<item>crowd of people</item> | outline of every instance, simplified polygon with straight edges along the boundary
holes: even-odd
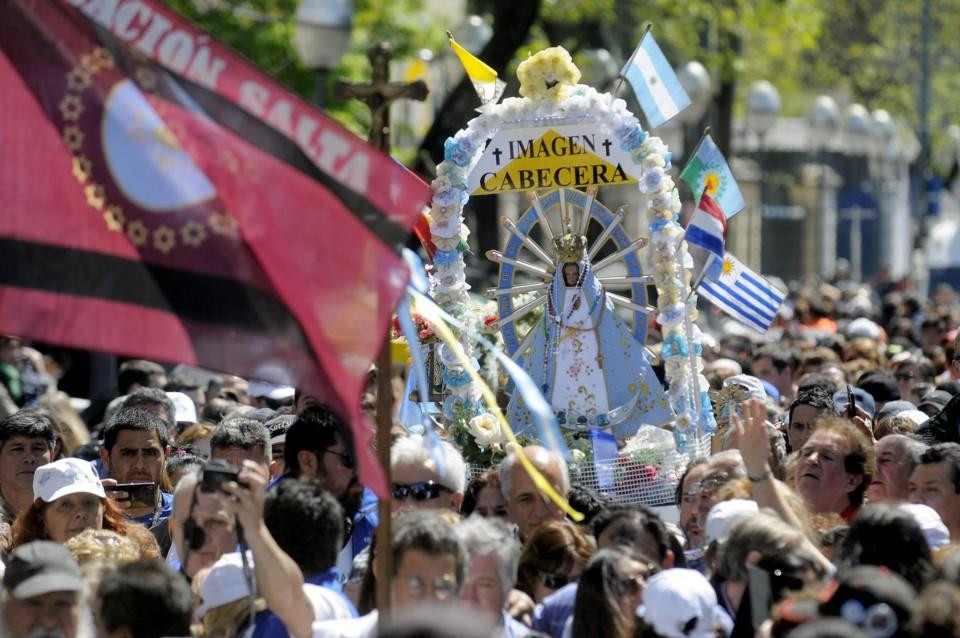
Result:
[[[775,342],[731,330],[704,341],[705,375],[712,387],[718,427],[705,451],[680,469],[650,468],[675,485],[675,515],[576,484],[563,457],[541,446],[510,447],[498,466],[469,469],[455,443],[395,430],[390,456],[391,546],[377,547],[378,499],[359,479],[351,427],[336,412],[291,388],[257,387],[238,377],[220,376],[204,383],[187,372],[136,359],[120,364],[117,396],[95,400],[79,415],[48,372],[43,355],[13,336],[0,340],[0,551],[3,562],[0,635],[21,638],[232,636],[319,638],[380,636],[723,637],[960,637],[960,332],[960,304],[952,291],[939,288],[926,303],[891,285],[868,288],[843,281],[794,288]],[[548,497],[526,467],[531,466],[582,515],[575,518]]]

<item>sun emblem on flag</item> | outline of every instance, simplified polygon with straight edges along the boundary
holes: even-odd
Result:
[[[91,74],[95,74],[104,69],[114,68],[114,61],[110,53],[104,47],[97,47],[91,53],[82,55],[80,59],[81,66]]]
[[[84,109],[83,104],[79,97],[67,94],[58,105],[64,120],[71,121],[76,121],[83,112]]]
[[[180,229],[181,238],[184,244],[195,247],[200,245],[206,237],[206,230],[203,225],[195,221],[188,221]]]
[[[78,66],[67,73],[66,80],[68,86],[70,90],[79,93],[89,87],[91,82],[89,73]]]
[[[146,241],[148,231],[145,225],[141,221],[135,220],[128,225],[127,230],[127,236],[134,245],[139,246],[143,245]]]
[[[726,190],[727,184],[727,179],[724,173],[718,166],[710,164],[705,167],[701,180],[701,192],[707,194],[710,198],[715,200],[722,196]]]
[[[109,230],[118,232],[123,230],[123,225],[125,221],[125,216],[120,206],[116,205],[107,206],[107,210],[103,214],[104,219]]]
[[[704,191],[708,196],[712,198],[715,196],[720,184],[719,176],[714,172],[709,172],[705,175],[704,182]]]
[[[215,233],[226,236],[231,236],[236,234],[237,228],[237,221],[227,213],[214,213],[209,217],[208,222],[211,228]]]
[[[153,237],[153,246],[161,252],[166,253],[170,251],[176,244],[176,235],[174,230],[167,226],[161,225],[155,229]]]
[[[734,274],[735,270],[735,265],[732,260],[728,258],[724,258],[722,264],[722,274],[725,276],[730,276]]]
[[[77,126],[69,126],[64,128],[62,138],[65,146],[71,151],[79,151],[83,145],[84,141],[84,134]]]
[[[72,159],[72,171],[77,180],[81,183],[83,183],[92,176],[92,164],[90,160],[83,155],[74,155]]]
[[[88,205],[100,211],[105,205],[105,192],[102,185],[91,183],[85,187],[84,191]]]

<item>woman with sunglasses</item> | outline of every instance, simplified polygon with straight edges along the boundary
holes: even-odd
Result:
[[[523,549],[519,563],[516,588],[532,597],[534,602],[539,604],[547,596],[568,584],[577,580],[584,566],[596,550],[593,542],[575,525],[568,521],[551,521],[536,528]]]

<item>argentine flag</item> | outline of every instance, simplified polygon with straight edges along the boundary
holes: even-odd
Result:
[[[651,33],[647,31],[642,38],[640,44],[619,74],[628,80],[633,89],[651,128],[656,128],[676,115],[690,105],[690,99],[682,87],[677,77]]]
[[[697,292],[729,315],[748,326],[764,334],[770,328],[786,295],[764,278],[748,268],[728,252],[721,260],[712,254],[706,270]]]

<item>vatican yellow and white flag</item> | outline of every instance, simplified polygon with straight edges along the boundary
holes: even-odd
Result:
[[[448,31],[449,43],[460,60],[481,101],[483,106],[496,104],[502,96],[507,83],[499,79],[496,71],[460,45]]]

